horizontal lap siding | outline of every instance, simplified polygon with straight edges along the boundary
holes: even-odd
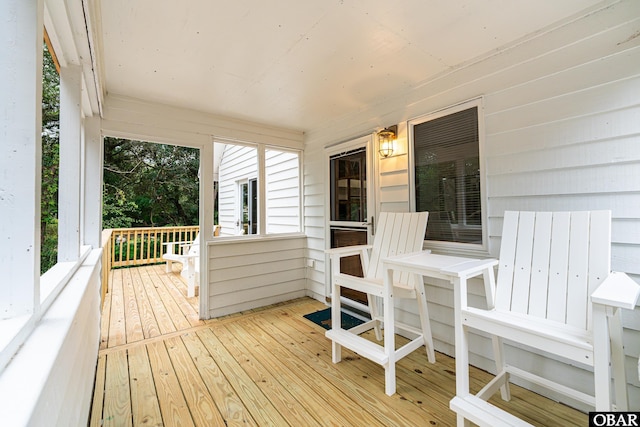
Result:
[[[304,157],[304,200],[303,207],[305,228],[304,232],[307,237],[306,257],[314,261],[314,267],[307,267],[307,295],[321,301],[325,300],[325,289],[326,269],[324,249],[326,232],[325,227],[325,192],[327,187],[326,164],[326,156],[322,146],[310,145],[305,148]]]
[[[217,317],[299,297],[305,295],[305,253],[306,239],[303,235],[289,238],[257,239],[242,238],[232,242],[228,241],[210,244],[208,249],[209,259],[209,304],[211,317]]]
[[[267,220],[266,229],[268,233],[300,232],[300,165],[298,153],[294,153],[268,149],[265,156],[266,174],[266,198]]]
[[[504,210],[537,210],[546,211],[611,209],[612,213],[612,269],[629,272],[635,280],[640,280],[640,122],[640,40],[637,34],[640,23],[640,2],[624,1],[560,27],[545,32],[477,62],[430,80],[410,93],[390,99],[383,105],[371,106],[332,124],[331,129],[308,134],[306,144],[305,168],[319,174],[324,158],[313,148],[367,132],[379,126],[380,116],[387,123],[399,123],[398,155],[378,161],[378,203],[381,211],[409,210],[408,139],[406,135],[406,121],[481,95],[484,107],[485,144],[481,154],[486,161],[485,170],[489,250],[492,256],[498,257]],[[436,349],[453,355],[453,299],[447,283],[431,281],[426,285]],[[640,410],[640,393],[636,365],[640,348],[640,308],[623,314],[625,348],[631,405],[636,410]],[[585,391],[589,391],[592,375],[587,371],[509,346],[509,353],[519,352],[517,364],[534,366],[547,376],[567,379]],[[304,198],[314,203],[304,211],[313,224],[307,227],[307,234],[314,234],[309,240],[309,256],[320,258],[324,243],[321,239],[324,210],[318,204],[324,197],[325,186],[314,176],[305,190],[314,190]],[[490,342],[483,337],[472,336],[472,364],[495,372]],[[397,316],[417,325],[417,309],[410,303],[397,309]],[[480,303],[484,292],[479,283],[474,283],[473,299]],[[315,275],[309,286],[317,291],[324,277],[324,272]]]

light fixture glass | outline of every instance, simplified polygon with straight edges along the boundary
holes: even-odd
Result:
[[[396,138],[397,132],[397,126],[395,125],[386,128],[382,130],[377,133],[379,144],[379,152],[382,157],[388,157],[392,155],[394,147],[394,142]]]

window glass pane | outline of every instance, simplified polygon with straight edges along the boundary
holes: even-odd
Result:
[[[219,183],[214,186],[217,190],[217,214],[220,227],[220,236],[231,236],[245,234],[250,234],[253,230],[257,230],[257,218],[252,218],[251,212],[252,192],[250,181],[257,180],[258,169],[257,154],[257,148],[249,146],[223,143],[214,143],[214,179]]]
[[[477,106],[469,109],[413,125],[413,142],[415,165],[415,191],[416,211],[429,211],[429,217],[426,236],[426,240],[482,244],[482,225],[480,185],[478,116]]]
[[[358,149],[354,151],[332,157],[330,161],[331,203],[331,221],[352,221],[361,222],[366,221],[367,215],[366,209],[367,205],[366,194],[367,194],[366,181],[366,149]]]
[[[282,151],[275,149],[266,149],[265,154],[266,200],[266,234],[296,232],[300,232],[300,180],[299,153]]]

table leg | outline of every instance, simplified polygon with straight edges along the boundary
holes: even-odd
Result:
[[[383,292],[384,337],[384,343],[385,353],[387,357],[387,365],[385,368],[385,393],[390,396],[396,393],[395,346],[394,308],[393,293],[393,270],[388,268],[384,277]]]
[[[467,295],[461,292],[461,280],[466,280],[466,278],[453,277],[452,282],[454,290],[454,313],[455,335],[455,354],[456,376],[456,395],[462,397],[469,395],[469,377],[468,354],[468,337],[465,329],[462,324],[461,313],[462,306],[466,306]]]

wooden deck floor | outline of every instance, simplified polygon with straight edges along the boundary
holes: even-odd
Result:
[[[90,426],[228,426],[232,425],[293,426],[337,425],[344,426],[455,426],[455,414],[447,408],[455,390],[454,359],[437,353],[437,364],[428,364],[425,353],[418,350],[400,361],[398,367],[398,392],[390,398],[384,394],[384,373],[381,367],[343,349],[344,362],[331,364],[331,347],[322,328],[305,319],[302,315],[325,308],[322,303],[306,298],[253,311],[203,322],[197,319],[197,298],[186,299],[186,286],[177,274],[164,273],[164,265],[113,271],[108,298],[104,305],[102,340],[99,356]],[[492,402],[536,425],[547,426],[588,425],[587,416],[520,388],[512,387],[512,401],[505,404],[496,396]],[[472,384],[477,390],[487,380],[488,374],[472,369]]]

